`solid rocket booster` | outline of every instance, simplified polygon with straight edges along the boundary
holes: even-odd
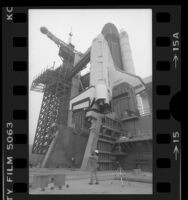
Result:
[[[133,62],[131,50],[129,40],[128,35],[124,30],[120,32],[120,42],[121,54],[122,58],[123,66],[124,71],[131,74],[135,74],[134,64]]]

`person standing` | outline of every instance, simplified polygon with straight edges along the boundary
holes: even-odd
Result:
[[[75,158],[73,156],[71,159],[72,164],[71,166],[72,170],[75,166]]]
[[[97,173],[98,163],[98,150],[95,150],[95,151],[91,153],[90,160],[90,165],[91,169],[90,174],[91,172],[90,176],[90,180],[89,184],[92,185],[95,178],[96,184],[99,184],[98,179]]]

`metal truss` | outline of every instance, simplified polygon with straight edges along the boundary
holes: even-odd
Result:
[[[46,154],[47,151],[51,143],[53,134],[52,133],[50,129],[53,123],[62,124],[66,125],[67,124],[68,116],[68,109],[71,90],[71,85],[69,81],[65,80],[66,76],[66,69],[62,69],[59,73],[59,77],[57,77],[56,82],[56,84],[50,86],[48,85],[47,84],[44,90],[44,94],[43,98],[38,122],[34,141],[32,151],[32,153],[39,154]]]

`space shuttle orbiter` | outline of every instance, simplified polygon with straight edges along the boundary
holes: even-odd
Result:
[[[140,77],[135,75],[135,73],[133,61],[127,33],[122,30],[120,34],[114,24],[108,23],[103,27],[102,31],[92,42],[90,53],[90,86],[83,92],[74,98],[70,102],[70,110],[80,109],[84,108],[88,108],[94,103],[100,106],[104,106],[108,107],[112,98],[112,89],[117,85],[121,83],[125,82],[129,84],[133,87],[136,94],[140,93],[145,89],[145,85]]]

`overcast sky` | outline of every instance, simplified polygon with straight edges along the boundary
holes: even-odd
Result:
[[[58,46],[46,36],[40,32],[40,27],[45,26],[56,36],[65,42],[68,42],[69,34],[71,28],[73,33],[72,42],[75,46],[75,49],[84,53],[91,45],[92,41],[101,31],[104,25],[109,22],[114,23],[118,30],[123,29],[128,33],[136,74],[143,78],[152,74],[152,13],[151,9],[85,9],[48,9],[44,10],[38,9],[31,9],[29,12],[29,86],[30,86],[35,76],[39,74],[44,68],[52,66],[54,61],[57,68],[62,62],[58,55]],[[29,125],[29,143],[32,144],[34,138],[43,94],[29,90],[29,116],[30,120]]]

